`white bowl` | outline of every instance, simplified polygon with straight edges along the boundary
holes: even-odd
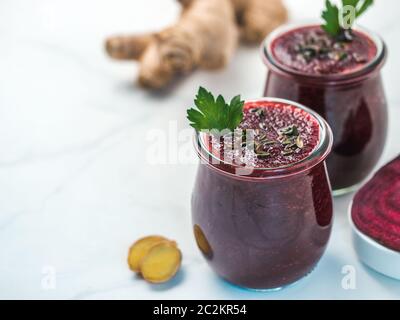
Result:
[[[361,261],[373,269],[380,273],[395,279],[400,280],[400,252],[389,249],[363,233],[357,228],[352,219],[351,213],[352,209],[352,201],[349,207],[348,217],[352,230],[353,245],[358,256]]]

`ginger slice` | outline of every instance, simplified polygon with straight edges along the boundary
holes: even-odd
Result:
[[[213,251],[204,233],[200,227],[200,226],[196,224],[193,228],[196,242],[201,252],[208,258],[212,258],[213,254]]]
[[[180,267],[181,263],[182,256],[180,250],[172,243],[166,242],[162,242],[152,247],[148,253],[143,259],[140,265],[141,273],[144,279],[152,283],[162,283],[167,281],[171,279],[176,274]]]
[[[176,243],[170,241],[164,237],[156,235],[152,235],[154,236],[149,236],[142,238],[137,241],[130,247],[128,257],[128,264],[131,270],[135,272],[140,272],[140,266],[141,262],[151,249],[151,248],[160,243],[164,242],[169,243],[176,246]]]

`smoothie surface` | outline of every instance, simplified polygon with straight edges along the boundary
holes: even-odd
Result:
[[[247,134],[239,135],[234,138],[230,135],[226,135],[223,140],[215,137],[212,138],[212,152],[225,162],[257,168],[274,168],[285,167],[300,162],[309,156],[319,144],[320,127],[318,121],[312,115],[301,109],[292,105],[282,103],[263,101],[256,102],[247,102],[244,107],[244,117],[238,128],[244,130]]]
[[[340,41],[336,40],[329,35],[319,26],[309,26],[291,30],[279,36],[272,42],[271,47],[272,54],[277,61],[282,65],[290,69],[306,74],[313,75],[346,74],[358,71],[375,58],[377,54],[377,47],[370,37],[358,31],[351,31],[352,41]]]

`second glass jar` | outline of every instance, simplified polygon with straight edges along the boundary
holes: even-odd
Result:
[[[363,29],[357,29],[371,39],[377,48],[377,55],[372,61],[356,72],[347,74],[319,75],[309,75],[292,70],[282,65],[275,59],[271,49],[273,41],[282,35],[297,28],[304,28],[309,26],[304,26],[287,26],[279,28],[269,36],[262,46],[262,57],[268,68],[268,72],[264,95],[292,100],[308,106],[316,111],[326,119],[332,129],[334,137],[334,144],[331,155],[327,159],[328,172],[335,195],[340,195],[350,191],[370,174],[382,154],[386,139],[388,118],[386,100],[383,86],[380,71],[386,59],[387,51],[384,42],[377,36]]]

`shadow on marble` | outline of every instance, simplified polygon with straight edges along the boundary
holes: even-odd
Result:
[[[327,299],[336,298],[335,294],[331,294],[325,288],[340,288],[342,276],[341,271],[342,266],[345,265],[344,261],[332,255],[325,255],[314,269],[308,274],[294,283],[286,286],[280,289],[264,291],[248,289],[234,285],[216,275],[214,276],[216,285],[221,292],[222,290],[227,299],[284,299]],[[318,294],[324,291],[324,294]]]
[[[187,76],[182,76],[178,77],[173,81],[165,87],[160,89],[151,89],[142,87],[138,84],[137,80],[127,81],[121,82],[116,85],[116,89],[119,93],[130,94],[143,93],[149,97],[158,100],[162,100],[172,95],[177,92],[179,88],[183,83],[186,78],[190,77],[190,75],[185,75]]]
[[[142,90],[134,80],[130,81],[120,81],[115,83],[117,84],[114,84],[114,90],[115,90],[117,94],[130,94],[132,95],[137,94],[142,92]]]
[[[367,265],[363,263],[360,263],[361,267],[366,271],[367,275],[374,279],[375,280],[379,283],[381,287],[385,288],[386,291],[390,292],[395,295],[400,299],[400,280],[395,279],[378,272]]]
[[[181,284],[184,280],[186,276],[186,273],[184,268],[182,267],[174,277],[169,281],[165,283],[157,284],[153,284],[149,283],[149,286],[150,290],[159,292],[162,291],[167,291]],[[135,275],[135,279],[141,279],[141,277],[137,275],[136,277]]]

